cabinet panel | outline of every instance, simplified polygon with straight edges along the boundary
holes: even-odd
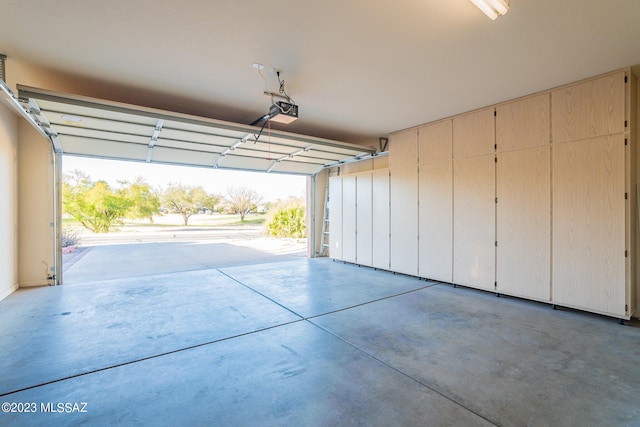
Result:
[[[468,159],[454,160],[454,273],[453,282],[459,284],[489,290],[494,290],[495,272],[495,166],[494,155],[487,155]]]
[[[494,152],[495,136],[494,113],[494,108],[490,107],[467,114],[455,117],[453,120],[453,155],[455,159],[460,158],[492,153]]]
[[[580,83],[556,90],[552,92],[552,116],[553,142],[571,141],[610,134],[624,132],[625,108],[625,92],[624,73],[621,72]]]
[[[356,176],[344,176],[342,179],[342,199],[343,216],[342,220],[343,240],[343,245],[342,260],[349,262],[356,263],[356,232],[357,228],[356,195]]]
[[[330,245],[329,252],[329,256],[334,259],[342,260],[342,187],[342,177],[329,177],[329,225],[330,229],[329,234],[329,241]]]
[[[509,294],[549,302],[551,297],[551,213],[551,175],[550,146],[542,147],[499,154],[496,169],[497,199],[496,230],[498,244],[497,248],[496,271],[497,291]]]
[[[417,129],[409,129],[409,130],[390,135],[389,148],[389,167],[393,169],[405,167],[409,167],[417,165],[417,148],[418,134]]]
[[[505,104],[500,105],[496,107],[496,142],[498,151],[535,147],[549,144],[550,136],[550,95],[546,93]]]
[[[356,262],[361,265],[372,266],[372,233],[373,229],[372,220],[373,213],[372,208],[372,173],[361,174],[356,177],[357,193],[357,202],[356,223],[357,227],[356,242]]]
[[[411,168],[395,168],[391,170],[391,191],[390,195],[391,207],[390,211],[391,223],[391,243],[390,266],[393,271],[417,276],[418,269],[418,171],[416,166]]]
[[[453,148],[452,143],[452,120],[450,119],[420,127],[418,131],[418,156],[420,164],[435,163],[452,159],[452,152]]]
[[[555,145],[553,155],[553,264],[552,287],[553,302],[559,304],[621,317],[625,316],[626,293],[625,276],[625,186],[624,135],[617,135]]]
[[[453,248],[453,171],[452,160],[420,166],[419,173],[419,275],[426,278],[448,282],[452,282]]]
[[[386,269],[390,269],[390,239],[389,234],[390,230],[389,177],[389,170],[373,171],[372,181],[373,227],[372,246],[373,250],[372,257],[372,266],[377,268]]]

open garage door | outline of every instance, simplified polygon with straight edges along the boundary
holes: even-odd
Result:
[[[374,150],[357,145],[280,131],[261,132],[261,128],[172,112],[79,96],[59,93],[18,85],[19,98],[28,104],[31,114],[44,126],[51,138],[57,153],[111,159],[228,169],[308,175],[314,175],[325,167],[360,158],[374,153]]]
[[[52,269],[53,282],[62,284],[62,262],[59,232],[61,228],[60,189],[60,159],[63,154],[106,159],[259,172],[313,176],[327,167],[356,160],[373,155],[376,151],[361,146],[325,139],[206,118],[75,95],[65,94],[18,85],[18,98],[10,94],[9,99],[32,124],[51,141],[56,165],[54,184],[54,208],[57,216],[53,224],[56,236],[55,265]]]

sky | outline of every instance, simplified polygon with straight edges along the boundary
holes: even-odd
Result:
[[[225,194],[227,188],[246,186],[263,195],[266,201],[284,200],[291,196],[305,197],[306,191],[306,176],[250,172],[232,171],[216,169],[154,164],[137,162],[108,160],[78,157],[65,155],[62,160],[62,167],[63,175],[77,169],[89,175],[92,180],[105,180],[110,186],[118,187],[118,181],[133,181],[139,176],[143,177],[148,184],[156,189],[164,188],[170,183],[176,183],[193,186],[202,186],[207,193]]]

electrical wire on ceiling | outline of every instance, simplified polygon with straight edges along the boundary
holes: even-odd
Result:
[[[285,88],[285,81],[280,79],[280,71],[276,71],[277,78],[279,83],[279,93],[283,95],[287,98],[288,102],[295,105],[295,101],[286,93]],[[273,104],[273,100],[272,98],[272,102]]]

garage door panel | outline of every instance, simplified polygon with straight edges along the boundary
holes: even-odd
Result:
[[[56,129],[60,136],[74,136],[83,138],[87,138],[107,140],[111,140],[121,142],[135,143],[139,144],[148,145],[151,137],[117,133],[106,131],[69,126],[56,126]]]
[[[168,129],[163,127],[160,133],[160,137],[161,139],[208,144],[227,146],[239,140],[239,138],[233,138],[222,135],[206,133],[199,133]]]
[[[66,137],[63,143],[63,149],[66,154],[74,154],[86,156],[92,156],[115,159],[136,160],[141,161],[146,159],[147,147],[142,145],[109,141],[107,140],[87,140],[86,138]]]
[[[213,166],[218,159],[219,155],[215,153],[209,153],[189,151],[160,147],[154,147],[151,160],[163,163],[171,163],[183,165],[209,166]]]
[[[277,163],[271,171],[277,173],[286,173],[307,175],[315,173],[318,167],[316,164],[283,161]]]
[[[315,174],[325,166],[351,160],[375,153],[372,149],[342,142],[270,129],[269,124],[263,128],[241,124],[81,96],[53,92],[47,90],[18,85],[19,97],[27,100],[35,120],[51,124],[51,129],[59,136],[54,142],[55,149],[64,154],[71,154],[83,156],[137,160],[147,160],[148,147],[153,146],[156,152],[149,161],[170,162],[198,166],[209,163],[213,159],[213,166],[229,169]],[[219,153],[227,155],[217,161]],[[203,158],[193,152],[205,154]]]

